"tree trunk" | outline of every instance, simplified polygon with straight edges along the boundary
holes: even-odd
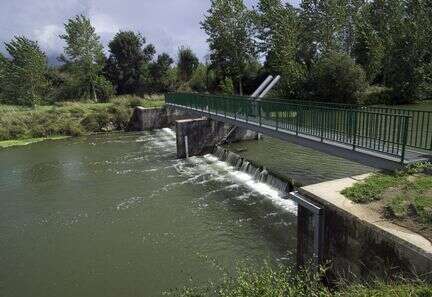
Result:
[[[97,101],[97,97],[95,87],[93,83],[91,86],[92,90],[92,93],[93,99],[96,103]]]
[[[239,77],[239,92],[240,96],[243,96],[243,90],[242,79],[243,78]]]

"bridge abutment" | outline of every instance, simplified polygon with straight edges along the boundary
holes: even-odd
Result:
[[[177,149],[177,157],[180,158],[202,155],[212,152],[213,148],[218,144],[224,141],[235,142],[246,140],[254,140],[258,139],[258,133],[226,124],[222,122],[216,121],[204,117],[200,118],[179,120],[175,122],[175,126]]]

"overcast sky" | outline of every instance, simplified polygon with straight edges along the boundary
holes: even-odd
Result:
[[[57,56],[62,50],[64,45],[58,37],[63,31],[63,25],[66,20],[74,15],[82,13],[90,17],[105,46],[118,30],[132,30],[142,32],[147,40],[155,45],[158,53],[165,52],[175,57],[179,45],[185,45],[191,47],[201,59],[209,52],[206,42],[206,36],[200,28],[199,24],[210,5],[210,0],[9,0],[2,3],[0,13],[0,51],[4,51],[4,42],[9,40],[15,35],[24,35],[39,42],[40,46],[50,57]],[[257,0],[244,0],[249,7],[255,4]],[[290,2],[296,4],[299,0],[290,0]]]

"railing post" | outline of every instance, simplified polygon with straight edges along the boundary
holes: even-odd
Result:
[[[257,101],[258,105],[257,103],[258,108],[259,120],[259,126],[262,126],[261,110],[261,106],[260,101]]]
[[[353,110],[352,112],[353,116],[353,120],[351,121],[353,126],[352,128],[353,138],[353,151],[357,150],[356,149],[357,135],[357,114],[356,110]]]
[[[278,111],[276,111],[276,131],[278,131],[279,127],[279,120],[278,117],[279,119]]]
[[[321,142],[325,141],[324,140],[324,111],[325,110],[321,109],[321,124],[320,122],[321,128]]]
[[[402,145],[401,160],[401,164],[404,165],[405,155],[406,151],[406,147],[408,138],[409,120],[411,118],[407,117],[402,118],[405,120],[403,134]]]
[[[297,137],[299,135],[299,131],[300,117],[300,108],[298,104],[297,106],[297,108],[296,113],[297,111],[296,118],[296,133]]]

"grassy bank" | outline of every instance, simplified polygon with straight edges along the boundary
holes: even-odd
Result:
[[[35,138],[24,139],[14,140],[10,140],[0,141],[0,148],[5,148],[15,146],[22,146],[47,140],[56,140],[68,138],[70,136],[51,136],[47,137]]]
[[[29,143],[38,141],[41,139],[63,136],[76,136],[98,132],[107,132],[117,130],[122,130],[126,127],[135,106],[152,107],[159,107],[163,105],[164,101],[162,97],[149,99],[140,98],[128,96],[114,98],[110,103],[96,103],[64,102],[49,106],[37,106],[34,108],[6,105],[0,105],[0,147]]]
[[[219,284],[211,283],[207,285],[196,287],[193,286],[176,289],[165,293],[169,295],[187,297],[209,296],[232,297],[305,297],[313,296],[320,297],[391,297],[395,296],[402,297],[412,297],[416,296],[421,297],[432,296],[432,288],[429,284],[419,281],[413,281],[409,282],[405,280],[384,282],[380,281],[368,284],[354,284],[348,285],[340,284],[330,289],[322,283],[320,275],[308,272],[307,270],[301,271],[284,267],[273,268],[265,264],[261,269],[257,270],[246,268],[239,268],[236,276],[232,277],[224,276]]]
[[[347,189],[341,193],[356,203],[362,203],[379,212],[386,218],[398,224],[421,234],[432,241],[432,175],[430,174],[432,169],[432,164],[428,163],[422,163],[411,167],[401,172],[391,173],[381,173],[375,174]]]

